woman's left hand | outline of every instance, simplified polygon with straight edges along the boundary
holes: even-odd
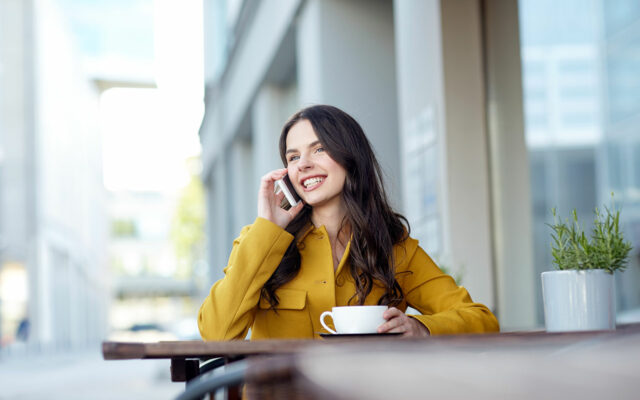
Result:
[[[429,336],[429,332],[424,325],[414,318],[409,317],[404,313],[395,307],[391,307],[384,312],[383,317],[387,321],[378,328],[378,333],[387,333],[402,332],[404,337],[424,337]]]

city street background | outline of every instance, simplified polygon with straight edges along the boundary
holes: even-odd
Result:
[[[140,0],[0,0],[0,399],[129,399],[173,398],[185,385],[170,381],[168,360],[106,362],[101,356],[102,340],[156,341],[199,338],[195,315],[208,283],[204,247],[204,194],[200,178],[200,145],[198,133],[204,109],[202,1]]]
[[[47,356],[39,354],[0,360],[0,399],[5,400],[39,399],[96,400],[129,399],[144,400],[173,398],[184,389],[184,383],[171,383],[168,360],[131,360],[105,363],[99,351],[87,351],[85,352],[65,353]]]
[[[386,177],[385,189],[394,208],[406,217],[420,246],[480,303],[494,311],[503,331],[538,330],[545,326],[540,274],[553,268],[550,248],[554,208],[565,218],[575,209],[589,234],[595,207],[621,209],[620,228],[633,247],[626,270],[615,274],[617,322],[640,322],[640,1],[629,0],[0,0],[0,399],[170,398],[184,386],[168,382],[169,361],[103,361],[100,353],[103,340],[144,341],[200,339],[195,315],[213,282],[222,277],[234,237],[256,218],[256,195],[261,175],[282,165],[277,149],[280,132],[289,115],[310,104],[330,104],[345,110],[361,124],[371,142]]]

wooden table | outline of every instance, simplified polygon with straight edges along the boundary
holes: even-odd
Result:
[[[210,342],[191,341],[148,343],[103,342],[103,355],[106,360],[157,358],[171,359],[172,381],[186,381],[198,374],[198,360],[224,356],[228,360],[250,356],[246,392],[250,398],[361,399],[416,398],[519,398],[640,398],[640,324],[620,327],[612,332],[545,333],[541,331],[478,335],[441,336],[424,339],[405,339],[397,336],[372,339],[282,340]]]
[[[270,340],[248,341],[244,340],[211,342],[195,341],[165,341],[153,343],[129,342],[103,342],[102,346],[103,358],[107,360],[146,359],[171,359],[171,381],[176,382],[187,382],[199,375],[200,371],[199,365],[201,361],[221,357],[228,363],[242,358],[279,355],[280,356],[293,354],[317,346],[326,346],[328,342],[308,339],[310,340]],[[288,377],[289,371],[292,365],[287,358],[286,364],[276,360],[266,365],[260,358],[251,369],[250,375],[258,380],[266,380],[270,381],[283,374]],[[240,397],[238,388],[232,388],[228,397],[234,399]],[[328,344],[337,344],[333,342]]]
[[[308,398],[317,400],[328,399],[465,399],[640,399],[640,324],[610,332],[597,332],[550,334],[545,333],[442,338],[423,342],[405,341],[388,344],[376,343],[369,344],[353,343],[319,349],[307,349],[297,354],[291,364],[292,386],[305,393],[312,394]]]
[[[316,345],[322,342],[311,340],[272,340],[250,341],[231,341],[210,342],[196,341],[165,341],[154,343],[124,342],[103,342],[102,347],[104,360],[147,359],[171,359],[171,378],[173,382],[184,382],[192,379],[199,374],[199,361],[221,357],[229,361],[249,356],[263,355],[286,354],[297,352],[304,348]]]

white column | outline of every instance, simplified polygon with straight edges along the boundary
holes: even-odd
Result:
[[[451,252],[456,263],[462,266],[464,274],[469,281],[469,287],[474,296],[495,308],[495,295],[492,247],[489,160],[486,126],[486,112],[480,3],[474,0],[452,2],[441,1],[445,112],[446,129],[445,142],[445,167]]]
[[[489,173],[485,123],[484,86],[480,10],[477,1],[413,1],[394,1],[398,74],[399,112],[403,146],[403,156],[408,202],[405,207],[412,214],[419,236],[427,252],[434,252],[437,259],[455,273],[462,273],[462,284],[467,287],[475,300],[494,308],[494,279],[492,254]],[[421,195],[410,197],[411,190],[418,190]],[[422,159],[422,164],[415,164],[415,157]]]
[[[257,194],[260,178],[269,171],[282,167],[283,165],[280,157],[278,145],[280,133],[285,121],[288,116],[284,116],[282,111],[285,94],[281,88],[271,85],[264,85],[259,91],[253,104],[252,113],[252,139],[254,170],[253,173],[253,185]]]
[[[207,217],[207,235],[209,239],[208,247],[210,264],[209,268],[210,272],[209,276],[211,283],[216,281],[223,276],[222,270],[226,265],[234,236],[229,229],[228,197],[226,193],[227,184],[226,173],[226,163],[223,151],[222,154],[211,167],[211,174],[207,176],[207,200],[208,204],[207,208],[208,212]]]
[[[55,326],[54,314],[55,310],[53,302],[55,291],[53,284],[53,261],[47,244],[43,238],[38,237],[30,250],[29,263],[37,269],[36,273],[30,274],[30,288],[36,288],[37,296],[30,300],[29,311],[29,316],[31,324],[31,336],[33,336],[33,340],[45,345],[50,345],[55,338],[55,334],[54,330]]]
[[[297,26],[297,67],[299,91],[299,100],[302,106],[321,103],[337,106],[350,114],[359,121],[373,145],[381,165],[387,174],[386,181],[392,201],[397,206],[401,205],[401,189],[399,185],[400,168],[398,152],[395,53],[392,2],[387,0],[356,0],[350,1],[328,0],[308,0],[301,11]]]
[[[229,151],[227,176],[228,182],[227,190],[230,196],[227,211],[232,214],[232,219],[230,227],[230,233],[233,238],[237,237],[242,227],[253,222],[256,216],[257,191],[254,183],[253,172],[254,174],[253,157],[251,142],[248,138],[242,137],[234,140]],[[228,252],[230,252],[230,246]]]
[[[535,290],[540,287],[539,276],[535,276],[533,262],[533,238],[532,209],[528,155],[525,142],[524,127],[522,82],[517,2],[490,0],[485,3],[487,85],[488,121],[491,155],[491,168],[495,261],[497,277],[498,308],[503,329],[513,329],[530,328],[536,324]]]

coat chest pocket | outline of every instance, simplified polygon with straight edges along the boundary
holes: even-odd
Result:
[[[252,338],[306,338],[313,337],[313,329],[307,305],[307,293],[305,290],[285,289],[279,289],[275,292],[278,295],[279,303],[274,309],[270,309],[270,305],[268,301],[261,299],[259,305],[254,321],[254,332]]]
[[[278,297],[279,303],[275,308],[277,310],[303,310],[306,306],[306,301],[307,293],[305,290],[289,289],[279,289],[275,291]],[[259,309],[267,310],[271,308],[270,304],[265,298],[261,298],[259,304]]]

